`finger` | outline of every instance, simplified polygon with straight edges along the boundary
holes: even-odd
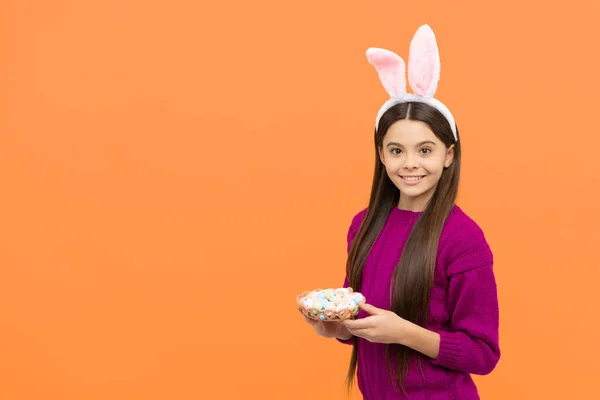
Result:
[[[350,334],[354,336],[360,337],[362,338],[369,339],[371,335],[371,328],[353,329],[347,328]]]
[[[303,315],[304,320],[311,325],[315,325],[318,321],[315,320],[307,317],[306,315]]]
[[[359,308],[371,315],[376,315],[381,314],[385,311],[365,302],[361,302],[357,304]]]
[[[351,329],[364,329],[369,328],[373,326],[373,321],[368,317],[364,318],[363,318],[355,320],[346,320],[342,321],[342,323],[346,328]]]

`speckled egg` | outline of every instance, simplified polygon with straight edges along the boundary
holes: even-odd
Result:
[[[363,302],[365,299],[363,295],[359,293],[355,293],[353,296],[353,301],[357,304]]]

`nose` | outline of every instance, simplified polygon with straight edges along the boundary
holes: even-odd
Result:
[[[411,155],[407,155],[405,159],[404,166],[405,169],[414,169],[418,168],[418,164],[415,156]]]

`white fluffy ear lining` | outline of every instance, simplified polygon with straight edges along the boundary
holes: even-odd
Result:
[[[434,32],[428,25],[423,25],[418,29],[413,38],[410,45],[408,68],[408,77],[411,88],[416,95],[427,97],[433,97],[436,91],[440,75],[440,60],[438,48]]]
[[[384,88],[391,97],[399,96],[406,93],[406,83],[405,72],[406,68],[403,59],[393,52],[385,49],[377,48],[369,48],[366,53],[367,59],[375,68],[378,73],[381,82]]]

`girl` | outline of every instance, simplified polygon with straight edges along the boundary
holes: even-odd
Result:
[[[419,28],[411,43],[408,70],[409,82],[415,94],[407,94],[403,60],[392,52],[382,49],[368,49],[368,61],[376,68],[383,85],[391,97],[381,108],[376,120],[375,139],[376,168],[368,207],[354,216],[348,232],[348,261],[344,286],[363,293],[369,304],[362,304],[357,319],[341,322],[318,322],[306,319],[318,334],[354,346],[347,379],[350,386],[356,372],[360,391],[366,400],[410,399],[415,400],[471,400],[480,399],[471,374],[488,375],[499,361],[499,314],[496,283],[493,270],[493,256],[482,231],[455,203],[459,182],[461,146],[452,114],[434,95],[439,77],[439,56],[435,37],[428,25]]]

